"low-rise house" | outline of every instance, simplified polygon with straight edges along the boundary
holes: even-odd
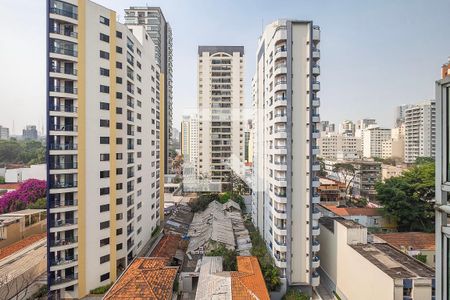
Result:
[[[223,271],[222,265],[223,261],[223,257],[216,257],[204,256],[201,261],[201,265],[197,291],[195,300],[200,300],[221,299],[225,300],[238,299],[251,299],[266,300],[270,299],[266,285],[257,258],[252,256],[237,256],[237,271]]]
[[[171,300],[173,295],[173,290],[174,284],[179,267],[167,266],[168,261],[166,258],[140,257],[134,259],[132,263],[128,267],[111,287],[105,295],[103,299],[105,300],[118,299],[138,299],[161,300]]]
[[[319,177],[320,185],[318,189],[318,192],[320,196],[320,201],[323,202],[328,202],[326,203],[333,202],[337,203],[340,201],[345,199],[346,188],[345,183],[343,183],[339,181],[327,178],[321,177],[320,179]]]
[[[6,168],[5,173],[5,182],[10,183],[19,183],[25,181],[29,179],[34,179],[45,180],[47,179],[46,174],[46,164],[38,164],[24,167],[14,168]]]
[[[46,231],[46,209],[27,209],[23,210],[0,215],[0,248],[10,245],[27,237],[36,234],[42,233]]]
[[[321,232],[319,239],[321,247],[320,254],[320,271],[322,286],[331,292],[335,292],[341,299],[388,300],[434,300],[435,271],[431,268],[387,243],[368,243],[367,228],[354,221],[341,218],[322,217],[319,222]]]
[[[337,205],[323,203],[318,206],[319,210],[321,211],[324,216],[333,217],[341,217],[345,219],[352,220],[368,228],[372,231],[391,231],[396,229],[396,222],[390,217],[385,215],[381,208],[369,207],[365,207],[361,208],[357,207],[335,206]]]
[[[376,234],[374,238],[374,242],[382,241],[390,244],[403,252],[420,260],[429,266],[433,268],[435,267],[435,233],[415,232],[395,232],[397,233]]]
[[[404,165],[398,166],[394,166],[386,164],[382,164],[381,177],[383,181],[393,177],[397,177],[401,175],[408,168]]]

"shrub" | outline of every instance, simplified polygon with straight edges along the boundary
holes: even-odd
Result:
[[[227,249],[223,244],[218,244],[216,248],[207,253],[207,256],[219,256],[223,257],[223,270],[226,271],[236,271],[237,269],[237,258],[236,260],[237,255],[236,251]]]
[[[112,283],[102,286],[96,288],[90,291],[90,294],[105,294],[109,289],[112,285],[114,283]]]
[[[309,296],[303,293],[300,291],[301,290],[289,288],[286,293],[282,298],[282,300],[309,300],[310,298]]]
[[[29,179],[20,185],[19,189],[7,193],[3,195],[0,199],[0,213],[6,213],[24,209],[30,205],[36,202],[38,199],[45,198],[46,194],[46,182],[42,180],[33,179]]]

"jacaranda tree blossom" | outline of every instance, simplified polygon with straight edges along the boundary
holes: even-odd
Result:
[[[18,210],[25,209],[29,205],[46,196],[46,181],[34,179],[30,179],[23,182],[17,190],[9,192],[0,197],[0,213],[4,213],[13,212]]]

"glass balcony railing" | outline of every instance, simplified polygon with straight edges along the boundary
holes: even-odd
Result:
[[[77,162],[55,162],[50,164],[50,169],[56,170],[67,169],[76,169],[77,167]]]
[[[77,144],[51,144],[50,146],[50,150],[77,150]]]
[[[77,112],[77,107],[76,107],[72,105],[50,105],[49,109],[50,111],[67,112]]]
[[[50,8],[50,13],[55,14],[56,14],[67,17],[75,19],[77,19],[78,16],[77,13],[73,12],[74,11],[65,10],[53,7]]]
[[[64,188],[70,188],[77,187],[77,181],[56,181],[51,183],[50,188],[55,188],[59,189]]]
[[[72,75],[77,75],[77,70],[73,68],[67,68],[60,66],[51,66],[50,68],[50,72],[63,74]]]
[[[77,200],[73,199],[68,200],[70,199],[63,200],[56,199],[49,201],[49,207],[52,208],[60,208],[64,207],[77,206],[78,204]]]
[[[59,277],[50,279],[50,284],[52,285],[56,285],[65,283],[79,279],[78,278],[78,274],[74,274],[70,275],[66,275],[63,277]]]
[[[59,220],[50,220],[50,226],[53,227],[61,227],[65,226],[76,225],[77,223],[77,219],[61,219]]]
[[[77,32],[72,31],[68,30],[65,30],[61,28],[54,28],[54,27],[50,29],[50,33],[54,33],[70,37],[77,38],[78,36]]]
[[[50,46],[50,52],[53,53],[60,54],[77,57],[78,53],[76,50],[68,48],[61,47],[55,46]]]
[[[50,266],[57,266],[69,264],[77,261],[78,259],[79,258],[75,255],[73,256],[68,256],[64,258],[52,259],[49,260]]]
[[[58,125],[54,124],[49,126],[49,129],[53,131],[77,131],[77,126],[73,125]]]
[[[50,86],[49,90],[51,91],[49,92],[58,92],[62,93],[77,94],[77,88],[69,86],[60,86],[56,85],[58,86]]]
[[[50,247],[56,247],[69,245],[77,243],[78,241],[77,237],[71,237],[73,238],[68,238],[60,240],[50,240]]]

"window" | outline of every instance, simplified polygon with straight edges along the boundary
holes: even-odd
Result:
[[[140,120],[141,120],[141,114],[137,113],[137,119]]]
[[[122,190],[123,188],[123,183],[117,183],[116,186],[116,190]]]
[[[100,264],[102,264],[106,262],[110,261],[110,256],[109,254],[107,255],[101,256],[100,259]]]
[[[105,68],[100,68],[100,75],[109,77],[109,70]]]
[[[116,31],[116,37],[121,39],[122,37],[122,32],[118,31]]]
[[[122,99],[122,93],[120,92],[116,92],[116,99]]]
[[[142,102],[138,100],[137,101],[137,106],[140,107],[142,106]]]
[[[137,205],[137,209],[140,209],[142,206],[142,202],[139,202]]]
[[[104,51],[100,50],[100,58],[107,59],[109,60],[109,53]]]
[[[122,220],[123,218],[123,214],[121,213],[117,213],[116,216],[116,220]]]
[[[109,110],[110,106],[109,107],[109,103],[104,102],[100,102],[100,109],[103,110]]]
[[[122,228],[118,228],[117,230],[116,228],[116,235],[121,235],[123,233],[123,229]]]
[[[123,51],[121,47],[117,46],[116,47],[116,52],[120,54],[122,54]]]
[[[100,212],[105,212],[110,210],[110,205],[108,204],[103,204],[105,205],[100,205]]]
[[[116,114],[122,114],[122,108],[120,107],[116,107]]]
[[[109,137],[100,137],[100,144],[109,144]]]
[[[109,238],[105,238],[101,240],[100,241],[100,247],[107,245],[109,245]]]
[[[101,154],[100,155],[100,161],[109,161],[110,157],[109,154],[105,153]]]
[[[103,221],[105,222],[101,222],[100,225],[100,230],[102,230],[108,228],[109,228],[110,224],[109,226],[109,221]]]
[[[138,94],[142,94],[142,92],[140,88],[138,86],[137,90]]]
[[[109,93],[109,86],[101,85],[100,86],[100,92],[103,93]]]
[[[120,144],[119,145],[123,143],[123,139],[121,138],[116,138],[116,144]]]
[[[122,69],[122,63],[120,62],[116,62],[116,68],[118,69]]]
[[[141,130],[142,130],[140,126],[137,126],[137,132],[141,132]]]
[[[100,40],[105,42],[109,43],[109,36],[105,34],[101,33],[100,34]]]
[[[116,201],[116,205],[121,205],[123,203],[123,199],[121,198],[117,198]]]
[[[137,61],[137,66],[140,70],[141,68],[141,63]]]
[[[109,178],[110,176],[110,171],[108,170],[103,170],[105,171],[100,171],[100,178]]]
[[[100,17],[100,23],[105,25],[108,26],[109,26],[109,19],[105,17],[101,16]]]
[[[122,129],[123,127],[122,123],[118,122],[117,124],[116,122],[116,129]]]
[[[116,77],[116,83],[121,84],[122,84],[122,78],[120,77]]]
[[[116,249],[117,251],[122,249],[123,248],[123,244],[121,243],[116,245]]]
[[[100,188],[100,195],[105,195],[109,194],[110,190],[109,187],[104,187],[106,188]]]
[[[140,49],[137,49],[137,53],[140,57],[142,53],[141,53]]]
[[[122,175],[123,173],[123,169],[121,168],[117,168],[116,171],[116,175]]]
[[[109,120],[101,119],[100,120],[100,127],[109,127]]]
[[[108,273],[106,273],[100,276],[100,281],[102,282],[109,279],[110,277],[109,271]],[[109,240],[108,243],[109,245]]]
[[[141,76],[138,74],[136,74],[138,81],[141,82],[142,80]]]
[[[116,159],[118,160],[122,160],[123,158],[123,154],[121,153],[116,153]]]

